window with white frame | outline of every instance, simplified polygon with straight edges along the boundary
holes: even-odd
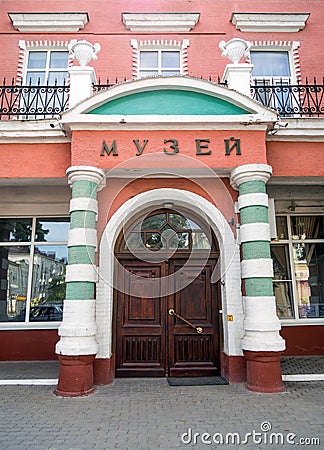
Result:
[[[266,80],[270,83],[282,80],[289,80],[291,76],[291,69],[289,56],[289,52],[280,50],[276,51],[266,50],[250,50],[250,59],[253,66],[252,76],[255,81]]]
[[[278,239],[272,242],[271,249],[274,272],[273,282],[277,308],[277,314],[280,319],[295,319],[299,320],[308,319],[324,319],[324,216],[314,215],[281,215],[276,217],[276,222]]]
[[[288,86],[292,84],[295,78],[294,67],[292,59],[294,53],[286,47],[278,46],[277,48],[266,47],[257,48],[250,50],[250,60],[253,65],[252,78],[254,86],[257,86],[255,99],[259,101],[265,106],[273,108],[277,110],[280,115],[291,116],[294,110],[294,99],[290,91]],[[295,47],[295,52],[298,50]]]
[[[154,50],[150,49],[151,50],[139,50],[139,78],[151,76],[156,76],[160,75],[164,76],[181,75],[181,54],[180,50],[174,50],[158,49]]]
[[[66,82],[68,74],[67,70],[68,66],[68,51],[66,50],[51,49],[51,50],[42,49],[40,50],[29,50],[27,53],[25,79],[25,84],[30,85],[64,85]]]
[[[177,40],[147,40],[143,41],[135,39],[131,39],[131,44],[133,51],[133,77],[138,78],[157,76],[188,75],[188,48],[190,44],[189,39]]]
[[[70,218],[66,217],[53,217],[47,218],[31,217],[29,218],[0,218],[0,225],[0,322],[16,324],[25,323],[35,324],[41,322],[58,322],[62,320],[63,301],[65,297],[65,274],[67,262],[67,242]]]

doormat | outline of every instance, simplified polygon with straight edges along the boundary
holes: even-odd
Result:
[[[218,385],[227,385],[229,384],[227,380],[226,380],[220,376],[213,376],[209,377],[171,377],[167,378],[169,386],[197,386]]]

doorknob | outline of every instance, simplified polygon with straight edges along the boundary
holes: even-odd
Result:
[[[174,309],[169,309],[168,313],[170,314],[168,315],[174,316],[181,320],[191,327],[195,329],[198,334],[202,334],[203,330],[202,327],[197,327],[186,319],[181,316],[174,311]]]

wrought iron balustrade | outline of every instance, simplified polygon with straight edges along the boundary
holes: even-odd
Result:
[[[56,116],[69,109],[68,102],[69,98],[70,86],[66,85],[18,85],[14,83],[14,80],[8,85],[5,79],[0,87],[0,120],[7,120],[15,118],[26,120],[46,118],[50,118]],[[269,80],[262,80],[251,86],[252,97],[265,106],[273,109],[282,117],[324,117],[324,78],[321,85],[314,79],[314,83],[309,83],[307,79],[305,83],[292,84],[282,80],[270,83]],[[111,81],[107,79],[105,83],[99,82],[93,86],[93,90],[94,94],[127,80],[116,80]],[[215,83],[226,86],[226,83],[220,83],[219,77]]]
[[[14,79],[10,85],[6,85],[6,79],[0,87],[0,120],[8,120],[14,118],[25,120],[38,119],[57,116],[68,109],[68,101],[70,89],[69,85],[20,85],[14,84]]]
[[[276,81],[262,80],[251,86],[252,97],[263,105],[273,109],[277,112],[280,117],[324,117],[324,77],[321,84],[317,83],[316,78],[311,85],[306,77],[305,83],[292,84],[283,80]]]

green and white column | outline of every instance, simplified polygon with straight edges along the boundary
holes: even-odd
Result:
[[[64,302],[63,320],[59,330],[60,341],[56,344],[56,349],[60,362],[60,374],[56,394],[63,396],[74,396],[87,395],[93,391],[93,363],[97,350],[96,334],[97,330],[95,318],[95,286],[98,276],[95,260],[95,254],[97,247],[97,240],[96,221],[98,209],[97,192],[104,186],[105,180],[104,172],[96,167],[84,166],[74,166],[67,169],[68,181],[72,189],[72,198],[70,202],[70,210],[71,218],[68,242],[68,264],[66,270],[66,298]]]
[[[243,308],[244,312],[244,335],[242,339],[242,344],[247,364],[247,387],[251,390],[261,392],[283,392],[283,386],[281,378],[280,361],[281,352],[285,349],[285,342],[279,334],[281,325],[276,313],[276,307],[272,281],[273,273],[273,268],[270,250],[270,228],[268,218],[268,196],[266,192],[266,184],[272,173],[272,167],[264,164],[248,164],[235,168],[231,174],[231,183],[233,187],[239,190],[238,204],[240,215],[240,238],[242,255],[241,268],[241,274],[244,284]]]

